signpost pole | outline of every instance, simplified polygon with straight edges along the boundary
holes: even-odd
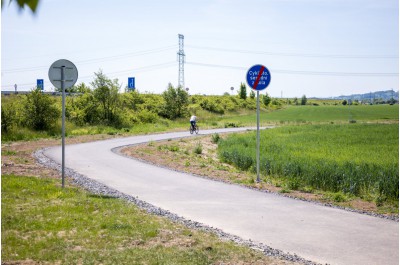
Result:
[[[265,89],[269,84],[271,80],[271,76],[269,70],[265,66],[261,65],[254,65],[249,69],[247,73],[246,78],[247,83],[252,89],[257,91],[257,124],[256,147],[256,160],[257,166],[256,164],[257,170],[257,183],[261,182],[260,181],[260,131],[259,133],[260,127],[259,123],[260,121],[259,91]]]
[[[62,189],[65,185],[65,100],[66,94],[65,89],[73,86],[76,82],[78,78],[78,71],[76,67],[73,63],[65,59],[61,59],[56,61],[50,66],[48,74],[50,80],[53,85],[57,88],[61,89],[62,93],[62,153],[62,166],[61,170],[62,178]]]
[[[61,79],[62,99],[62,188],[64,188],[65,178],[65,76],[64,70],[65,72],[65,66],[61,66]]]
[[[257,183],[261,182],[260,181],[260,137],[259,126],[260,114],[259,97],[259,92],[257,89],[257,148],[256,154],[257,158]]]

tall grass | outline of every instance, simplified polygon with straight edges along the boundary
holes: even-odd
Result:
[[[398,124],[385,125],[369,124],[345,124],[343,125],[318,125],[288,126],[265,131],[261,131],[260,168],[262,174],[278,176],[303,185],[308,185],[318,189],[336,192],[340,191],[356,195],[373,194],[382,198],[398,199],[399,193],[399,177],[398,164],[399,158],[398,147],[399,143],[398,136]],[[243,170],[254,170],[256,165],[256,137],[254,133],[232,135],[219,143],[218,151],[222,160],[232,164]]]

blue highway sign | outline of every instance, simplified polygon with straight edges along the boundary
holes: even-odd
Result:
[[[128,77],[128,89],[130,90],[134,90],[135,88],[135,77]]]
[[[44,90],[44,80],[42,79],[37,79],[37,88],[41,89],[39,90]]]

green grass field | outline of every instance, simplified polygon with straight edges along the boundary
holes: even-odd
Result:
[[[308,106],[286,106],[282,109],[269,111],[261,110],[260,117],[260,125],[278,124],[282,125],[287,124],[299,124],[348,123],[350,119],[359,122],[378,122],[380,123],[398,121],[399,115],[399,105],[354,105],[350,106],[336,105],[332,105]],[[68,121],[66,124],[66,135],[71,136],[101,134],[124,135],[146,134],[157,132],[162,132],[174,130],[188,130],[188,118],[181,118],[173,121],[162,119],[154,123],[148,123],[138,124],[129,128],[115,128],[103,125],[85,126],[78,126]],[[256,111],[244,110],[236,112],[228,112],[223,115],[216,114],[203,110],[198,110],[196,115],[198,116],[200,129],[248,126],[256,126]],[[57,138],[61,137],[61,119],[52,130],[46,131],[35,131],[22,127],[14,128],[8,133],[2,135],[2,141],[12,141],[31,140],[47,138]]]
[[[288,180],[292,189],[300,189],[305,186],[309,186],[318,189],[335,192],[339,191],[360,196],[371,196],[380,200],[390,199],[398,200],[398,189],[399,183],[398,164],[399,158],[398,149],[399,143],[398,136],[399,124],[321,124],[319,125],[285,126],[269,130],[261,131],[260,162],[261,173],[265,176],[273,176]],[[255,170],[256,162],[256,139],[255,132],[250,133],[231,135],[219,144],[219,155],[223,161],[233,164],[243,170]]]
[[[354,120],[358,122],[381,122],[397,120],[399,119],[399,105],[360,105],[342,106],[344,105],[310,106],[289,106],[282,109],[269,112],[260,112],[260,123],[265,125],[268,124],[294,124],[317,123],[346,123],[350,120]],[[256,120],[256,113],[240,116],[227,117],[223,119],[229,121],[241,124],[255,124]]]

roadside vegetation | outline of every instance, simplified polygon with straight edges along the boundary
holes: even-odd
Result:
[[[82,83],[69,89],[66,100],[66,136],[105,134],[113,135],[118,134],[123,135],[187,129],[187,121],[191,114],[196,114],[200,119],[202,129],[208,128],[225,127],[254,126],[256,100],[254,93],[249,95],[245,85],[241,84],[237,95],[226,94],[219,96],[189,95],[184,89],[173,87],[170,83],[162,94],[133,91],[121,93],[121,86],[118,80],[111,80],[99,70],[95,75],[94,80],[88,85]],[[302,124],[312,122],[343,122],[349,119],[360,120],[389,120],[396,119],[391,111],[387,111],[387,107],[395,108],[399,105],[392,106],[384,105],[365,106],[356,102],[352,105],[343,106],[341,100],[308,100],[305,95],[301,98],[284,99],[272,98],[266,93],[261,95],[261,120],[263,125],[270,124]],[[1,97],[1,141],[16,141],[60,137],[61,133],[61,94],[50,95],[42,93],[35,88],[31,93],[24,95],[16,94]],[[282,113],[276,110],[284,110]],[[386,116],[380,115],[386,112]]]
[[[51,96],[34,89],[31,94],[3,96],[1,101],[2,175],[2,260],[3,264],[28,263],[43,263],[82,264],[98,262],[104,264],[166,263],[185,264],[291,264],[218,239],[213,235],[189,229],[158,217],[146,214],[134,206],[114,198],[98,196],[69,185],[61,191],[57,172],[38,165],[31,154],[37,149],[59,144],[61,135],[61,96]],[[265,94],[261,96],[261,126],[276,125],[274,129],[262,131],[261,183],[255,183],[255,139],[254,132],[231,135],[215,135],[151,143],[126,149],[124,153],[158,164],[223,181],[287,194],[293,196],[377,213],[398,215],[398,129],[399,105],[362,105],[356,102],[351,105],[336,100],[313,100],[305,98],[277,99]],[[247,94],[245,85],[241,85],[238,95],[225,94],[220,96],[188,95],[183,89],[168,85],[162,95],[134,92],[120,93],[119,80],[110,80],[100,70],[90,85],[80,84],[69,91],[76,93],[67,97],[66,126],[67,143],[77,143],[130,135],[182,130],[188,130],[190,113],[198,116],[200,129],[255,126],[256,116],[256,100],[253,93]]]
[[[237,96],[207,96],[197,95],[189,96],[185,90],[179,87],[175,88],[170,83],[162,94],[140,93],[136,91],[124,93],[119,93],[120,85],[117,80],[111,80],[99,70],[89,87],[83,83],[70,89],[71,95],[67,96],[66,103],[66,136],[104,133],[115,134],[119,133],[126,134],[145,133],[149,132],[170,130],[178,128],[182,129],[187,127],[187,118],[192,114],[199,116],[207,126],[219,126],[218,117],[222,115],[238,115],[255,109],[256,103],[254,98],[241,98]],[[61,95],[50,96],[37,89],[26,95],[11,95],[2,97],[1,112],[1,122],[2,141],[14,141],[53,137],[59,137],[61,130]],[[240,126],[237,124],[222,124],[222,126]]]

